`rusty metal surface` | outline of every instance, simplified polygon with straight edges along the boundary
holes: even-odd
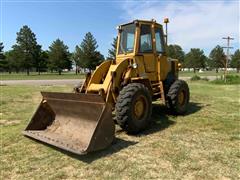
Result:
[[[92,94],[59,93],[46,92],[42,92],[43,99],[29,124],[23,133],[25,135],[38,140],[55,146],[77,154],[84,154],[88,152],[99,150],[105,148],[110,145],[114,137],[115,127],[112,117],[112,111],[111,106],[104,102],[101,96]]]

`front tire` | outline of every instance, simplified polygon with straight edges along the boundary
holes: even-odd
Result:
[[[185,81],[181,80],[176,80],[170,87],[170,88],[167,95],[167,105],[169,109],[170,109],[173,114],[182,115],[185,113],[186,113],[189,102],[189,98],[190,96],[188,84]]]
[[[140,83],[130,83],[121,90],[116,103],[116,120],[119,125],[128,133],[131,134],[135,134],[142,130],[146,128],[149,123],[152,111],[152,99],[149,91],[147,87]]]

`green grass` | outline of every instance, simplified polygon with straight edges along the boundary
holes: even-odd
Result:
[[[217,76],[221,77],[219,76],[224,75],[224,71],[219,71],[217,74],[216,71],[205,71],[200,73],[200,72],[193,73],[195,72],[191,71],[180,71],[179,74],[179,76],[184,77],[191,77],[195,75],[202,76]],[[228,74],[235,75],[240,74],[235,71],[228,71]]]
[[[25,73],[10,73],[12,74],[6,73],[0,73],[0,80],[39,80],[62,79],[76,79],[85,78],[85,75],[81,74],[76,75],[74,72],[65,72],[61,74],[63,75],[58,75],[58,73],[42,73],[39,75],[35,72],[31,72],[29,76]]]
[[[152,120],[154,121],[146,131],[136,136],[130,136],[118,129],[116,133],[116,141],[112,146],[102,151],[83,156],[73,155],[36,142],[23,136],[21,133],[28,123],[41,98],[39,91],[61,91],[70,92],[73,88],[69,86],[1,86],[2,97],[1,102],[1,154],[0,161],[1,175],[0,179],[239,179],[240,175],[240,141],[239,86],[235,85],[217,85],[207,82],[197,82],[189,82],[191,93],[191,102],[187,115],[176,117],[168,114],[168,111],[162,106],[154,104]]]
[[[227,74],[226,79],[225,81],[224,76],[222,76],[219,78],[213,81],[212,82],[212,83],[219,84],[240,84],[240,76],[238,75],[228,75]]]
[[[0,73],[0,80],[38,80],[63,79],[78,79],[85,78],[85,75],[83,74],[79,74],[77,75],[73,72],[63,72],[62,75],[58,75],[58,73],[41,73],[41,75],[39,75],[35,72],[31,72],[29,76],[28,77],[26,73],[11,73],[13,74],[5,73]],[[225,72],[221,71],[218,73],[217,73],[214,71],[205,71],[201,73],[197,72],[198,73],[194,74],[194,72],[180,71],[179,74],[180,77],[191,77],[195,75],[201,76],[214,76],[221,77],[224,73]],[[228,74],[233,75],[239,75],[239,73],[237,73],[234,71],[229,71]]]
[[[192,76],[190,80],[192,81],[196,81],[201,80],[201,77],[197,75],[193,75],[195,76]]]

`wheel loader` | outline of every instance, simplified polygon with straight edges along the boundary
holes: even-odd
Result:
[[[118,26],[118,36],[116,56],[115,60],[107,60],[97,66],[94,72],[87,74],[84,83],[80,86],[75,88],[75,93],[47,92],[41,92],[42,96],[42,100],[26,129],[23,132],[23,134],[37,140],[77,154],[84,154],[103,149],[110,145],[114,139],[115,129],[115,124],[117,124],[129,134],[134,134],[143,130],[147,127],[151,120],[152,106],[152,101],[160,101],[170,109],[173,114],[182,114],[186,112],[189,101],[189,89],[186,82],[178,79],[178,74],[180,67],[179,60],[168,58],[166,50],[167,44],[167,33],[163,34],[163,26],[154,20],[149,21],[141,20],[135,20],[132,22]],[[165,19],[166,27],[166,32],[167,28],[168,19]],[[115,118],[113,120],[113,114],[115,114]]]

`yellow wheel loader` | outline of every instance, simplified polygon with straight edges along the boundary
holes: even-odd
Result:
[[[38,108],[27,127],[23,132],[24,135],[77,154],[85,154],[92,151],[103,149],[110,145],[114,139],[115,129],[115,123],[119,124],[127,133],[132,134],[137,133],[146,128],[150,121],[152,109],[152,101],[160,101],[168,107],[174,114],[182,114],[186,112],[189,101],[189,89],[186,82],[178,79],[178,72],[180,68],[178,60],[168,58],[166,52],[167,36],[163,32],[163,26],[154,20],[149,21],[136,20],[118,27],[118,38],[116,54],[116,59],[105,61],[97,67],[95,71],[91,74],[87,74],[85,81],[81,87],[75,88],[75,93],[42,92],[42,100]],[[113,120],[113,111],[115,111],[115,120]],[[166,31],[168,19],[165,19],[166,27]]]

